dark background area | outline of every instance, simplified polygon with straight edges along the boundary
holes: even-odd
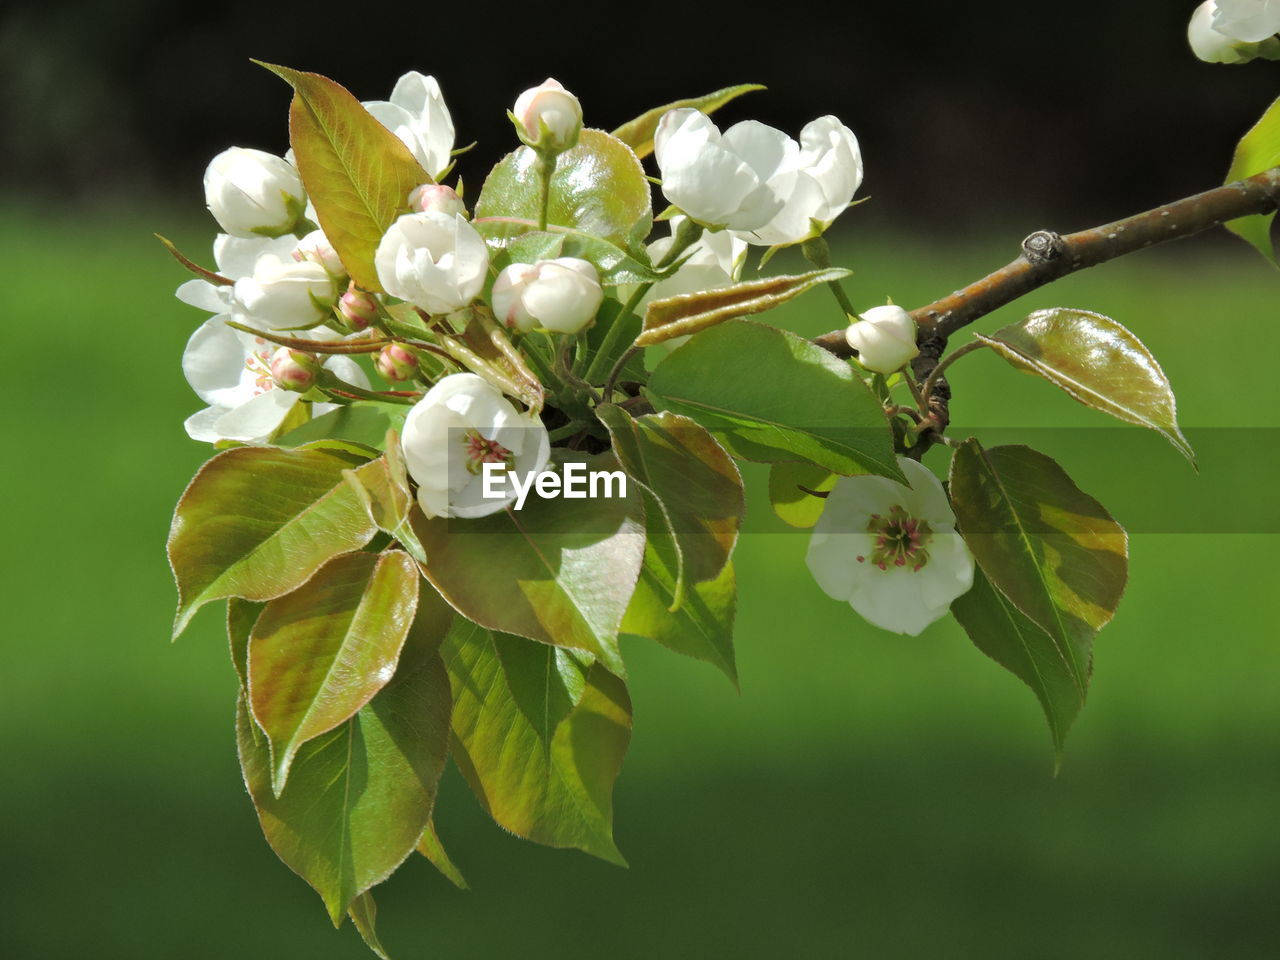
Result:
[[[762,82],[770,88],[725,110],[727,121],[755,117],[796,135],[804,121],[833,112],[860,135],[867,167],[865,218],[923,229],[1009,221],[1068,229],[1211,186],[1224,174],[1231,147],[1274,95],[1277,69],[1268,63],[1235,69],[1196,61],[1187,47],[1184,30],[1193,2],[1126,0],[1110,3],[806,3],[770,5],[764,18],[728,4],[546,3],[519,8],[496,5],[357,4],[358,23],[325,5],[231,1],[208,4],[129,0],[105,4],[86,1],[19,5],[0,15],[0,133],[0,181],[8,191],[83,204],[121,193],[197,197],[203,165],[229,143],[283,152],[288,91],[279,80],[247,61],[252,57],[328,74],[365,99],[385,99],[398,75],[412,68],[437,76],[454,117],[459,144],[480,143],[458,166],[465,182],[478,187],[491,162],[515,143],[504,113],[520,90],[552,74],[581,95],[588,123],[609,129],[652,106],[738,82]]]

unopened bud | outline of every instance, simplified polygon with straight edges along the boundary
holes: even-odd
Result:
[[[541,152],[559,153],[569,149],[577,144],[583,121],[581,105],[577,98],[554,79],[549,78],[540,86],[526,90],[517,98],[513,113],[518,135],[523,143]]]
[[[284,389],[304,393],[312,387],[321,368],[321,362],[316,356],[280,346],[272,355],[270,365],[272,377],[276,385]]]
[[[439,184],[423,184],[412,191],[407,199],[412,212],[439,212],[451,217],[460,214],[464,217],[468,216],[466,206],[453,188]]]
[[[347,291],[340,297],[338,305],[339,312],[350,328],[355,331],[363,330],[370,326],[378,315],[377,302],[372,294],[360,290],[353,284],[349,285]]]
[[[415,376],[419,369],[417,356],[409,349],[398,343],[392,343],[382,348],[375,362],[375,366],[380,375],[390,382],[400,382],[408,380]]]
[[[895,372],[919,354],[916,325],[910,314],[899,306],[890,304],[871,308],[862,312],[862,319],[851,324],[846,330],[846,340],[852,348],[858,351],[858,359],[862,366],[872,371],[887,375]]]

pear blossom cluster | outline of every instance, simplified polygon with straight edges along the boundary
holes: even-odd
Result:
[[[388,100],[363,102],[365,110],[404,144],[425,173],[379,240],[372,258],[380,290],[361,289],[322,230],[291,151],[282,156],[238,146],[225,150],[209,163],[204,182],[207,207],[221,229],[213,244],[214,269],[178,288],[178,299],[211,314],[192,336],[183,357],[184,374],[206,407],[186,420],[188,434],[219,445],[271,443],[302,422],[356,399],[408,397],[412,402],[399,437],[418,505],[427,517],[480,518],[510,506],[519,487],[552,463],[552,439],[542,417],[480,368],[427,362],[420,345],[404,339],[373,344],[363,363],[329,347],[371,338],[409,310],[433,328],[457,334],[476,309],[487,311],[519,350],[528,337],[566,345],[594,324],[607,296],[642,312],[650,302],[714,291],[742,281],[751,249],[814,245],[852,203],[864,177],[857,136],[833,115],[806,123],[797,138],[752,119],[721,131],[704,111],[672,108],[656,125],[653,150],[668,210],[666,234],[650,240],[645,251],[651,264],[673,264],[655,282],[608,286],[591,260],[565,255],[495,264],[497,252],[475,224],[459,190],[442,182],[453,169],[455,127],[436,79],[411,71],[396,83]],[[915,633],[942,614],[972,578],[972,562],[953,528],[944,493],[914,462],[905,462],[911,487],[871,477],[840,480],[814,536],[809,562],[822,588],[886,629]],[[520,94],[509,114],[517,136],[547,172],[579,142],[584,121],[581,101],[552,78]],[[890,376],[917,355],[915,326],[908,312],[890,304],[850,316],[847,338],[864,370]],[[491,473],[511,480],[496,497]],[[662,345],[676,350],[684,337]]]
[[[1280,6],[1280,0],[1206,0],[1195,9],[1188,26],[1188,41],[1195,55],[1206,62],[1236,64],[1258,59],[1280,59]]]

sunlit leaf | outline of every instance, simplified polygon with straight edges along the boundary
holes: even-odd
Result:
[[[999,446],[986,451],[972,438],[957,448],[951,466],[950,491],[960,531],[985,575],[1012,604],[1049,636],[1082,700],[1090,675],[1089,653],[1094,634],[1112,619],[1127,579],[1127,535],[1096,500],[1079,490],[1054,460],[1025,446]]]
[[[446,643],[445,654],[455,698],[453,717],[453,757],[478,799],[497,823],[519,836],[554,847],[574,847],[616,863],[624,863],[612,838],[612,789],[631,737],[631,703],[624,683],[598,663],[521,638],[503,637],[459,618]]]
[[[402,550],[382,553],[354,552],[330,560],[300,589],[267,603],[252,630],[248,652],[249,706],[260,728],[267,734],[271,751],[273,787],[278,794],[284,787],[297,750],[305,743],[345,722],[391,680],[417,607],[419,575],[415,562]]]
[[[296,93],[290,108],[290,140],[298,170],[321,226],[351,278],[365,290],[382,291],[373,260],[374,253],[384,233],[399,215],[408,212],[407,197],[413,189],[431,179],[409,150],[392,132],[375,119],[348,90],[326,77],[271,64],[261,64],[292,85]]]
[[[551,182],[547,224],[573,229],[607,241],[616,247],[626,250],[634,225],[651,216],[650,188],[637,157],[627,145],[603,131],[584,129],[576,147],[559,155]],[[487,178],[475,208],[475,227],[488,236],[501,235],[514,236],[529,229],[518,221],[536,225],[539,219],[540,181],[536,169],[537,155],[528,147],[520,147],[497,164]]]
[[[643,331],[636,340],[638,346],[650,346],[674,338],[693,334],[732,318],[761,313],[787,302],[818,285],[836,281],[849,275],[849,271],[842,269],[823,269],[799,275],[774,276],[694,293],[684,294],[650,302],[646,309],[643,322]]]
[[[271,788],[271,763],[267,740],[252,720],[242,697],[237,726],[241,768],[266,838],[281,859],[319,892],[336,926],[357,897],[390,875],[413,851],[430,819],[439,778],[447,754],[451,695],[448,678],[435,644],[410,641],[404,647],[395,678],[350,720],[304,745],[298,752],[286,789],[276,798]]]
[[[411,489],[398,434],[390,430],[384,443],[385,452],[383,456],[346,473],[346,478],[353,486],[378,528],[392,536],[417,562],[426,563],[426,555],[410,523],[410,517],[416,505]]]
[[[459,869],[454,863],[441,842],[436,829],[433,817],[420,839],[416,849],[435,866],[441,874],[459,889],[469,889],[467,882]]]
[[[904,481],[894,457],[889,426],[881,404],[849,364],[799,336],[757,323],[735,319],[705,330],[667,356],[652,373],[646,390],[655,407],[688,416],[707,428],[731,452],[746,459],[767,462],[809,460],[843,476],[869,472]]]
[[[212,600],[234,597],[251,600],[269,600],[296,589],[330,558],[363,547],[377,530],[365,508],[342,474],[367,459],[347,450],[304,447],[290,450],[267,447],[238,447],[218,454],[200,469],[178,503],[169,534],[168,553],[180,596],[173,635],[181,634],[199,607]]]
[[[348,913],[361,937],[373,953],[382,960],[389,960],[389,956],[378,938],[376,927],[377,908],[371,891],[366,891],[355,898],[348,909]]]
[[[769,479],[769,496],[775,513],[788,525],[803,529],[813,528],[825,507],[825,497],[814,495],[829,492],[835,485],[838,476],[823,468],[811,463],[795,461],[783,461],[772,464]]]
[[[1261,118],[1245,135],[1238,144],[1225,182],[1231,183],[1265,171],[1280,165],[1280,99],[1276,99],[1268,108]],[[1249,216],[1228,222],[1225,227],[1252,245],[1271,262],[1279,265],[1271,235],[1272,226],[1276,215],[1274,212]]]
[[[1138,338],[1116,321],[1090,311],[1056,308],[1034,312],[1022,321],[1005,327],[990,335],[976,336],[1014,366],[1047,379],[1079,402],[1124,421],[1158,431],[1194,464],[1194,453],[1178,427],[1176,415],[1176,402],[1170,383],[1155,358]]]

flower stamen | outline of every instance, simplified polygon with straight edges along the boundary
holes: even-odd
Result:
[[[871,562],[882,571],[887,571],[889,567],[910,567],[912,572],[917,572],[927,565],[930,556],[926,548],[931,539],[932,532],[928,522],[911,517],[902,506],[895,504],[886,516],[874,513],[868,523],[867,531],[875,536],[875,546],[870,555]],[[858,562],[864,562],[866,558],[859,555]]]

